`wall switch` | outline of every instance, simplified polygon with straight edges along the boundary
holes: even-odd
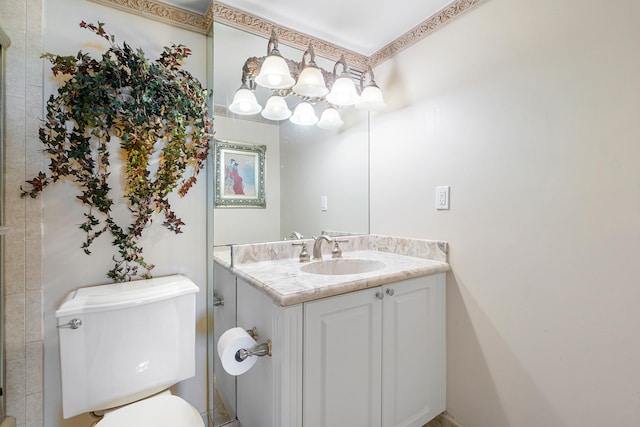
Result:
[[[436,189],[435,206],[437,210],[449,210],[449,194],[450,186],[437,186]]]
[[[321,196],[320,207],[321,211],[323,211],[323,212],[328,210],[328,200],[327,196]]]

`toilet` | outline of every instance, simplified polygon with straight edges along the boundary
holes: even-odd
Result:
[[[60,355],[63,413],[64,419],[88,412],[103,414],[95,427],[123,427],[127,426],[146,427],[204,427],[204,422],[196,409],[183,399],[170,393],[168,389],[177,383],[195,375],[195,296],[199,289],[191,280],[181,274],[156,278],[106,285],[80,288],[68,294],[56,312],[60,345]]]

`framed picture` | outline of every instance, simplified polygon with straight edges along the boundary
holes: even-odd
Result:
[[[258,145],[226,141],[215,139],[214,143],[215,153],[215,193],[214,206],[222,208],[227,207],[239,207],[266,208],[265,189],[265,161],[266,145]]]

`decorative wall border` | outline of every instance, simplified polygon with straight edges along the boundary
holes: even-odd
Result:
[[[223,23],[248,32],[268,38],[272,28],[276,30],[280,42],[286,45],[305,50],[311,40],[315,51],[318,55],[337,61],[343,53],[349,66],[365,70],[367,65],[376,66],[389,59],[401,51],[416,43],[472,9],[488,0],[456,0],[442,9],[402,36],[385,46],[370,57],[365,56],[338,46],[295,31],[218,2],[213,2],[213,17],[214,21]]]
[[[387,45],[372,55],[370,59],[371,66],[375,66],[389,59],[405,49],[423,39],[472,9],[473,9],[488,0],[456,0],[436,13],[432,16],[397,39]]]
[[[343,48],[337,45],[321,40],[261,18],[218,2],[213,2],[213,18],[215,22],[219,22],[250,33],[264,37],[268,40],[272,29],[276,31],[280,43],[285,45],[303,50],[306,50],[310,42],[313,42],[313,49],[317,55],[336,61],[338,61],[343,53],[349,66],[365,70],[369,62],[369,58],[365,56]]]
[[[253,34],[269,38],[272,28],[276,31],[279,41],[283,44],[305,50],[312,40],[315,52],[320,56],[337,61],[343,53],[349,66],[364,71],[368,65],[375,67],[428,36],[467,12],[489,0],[456,0],[433,15],[397,39],[388,44],[369,57],[291,29],[212,0],[207,11],[204,15],[173,6],[154,0],[89,0],[95,2],[203,34],[209,34],[213,20]]]
[[[210,6],[208,11],[204,15],[196,12],[191,11],[154,0],[90,0],[90,1],[118,9],[154,20],[203,34],[208,34],[210,30],[213,17]]]

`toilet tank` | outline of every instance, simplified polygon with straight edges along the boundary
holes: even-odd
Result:
[[[80,288],[68,294],[56,312],[59,336],[63,410],[64,419],[81,413],[106,409],[126,404],[154,394],[195,375],[195,295],[199,289],[191,280],[181,274],[163,277],[108,285]]]

